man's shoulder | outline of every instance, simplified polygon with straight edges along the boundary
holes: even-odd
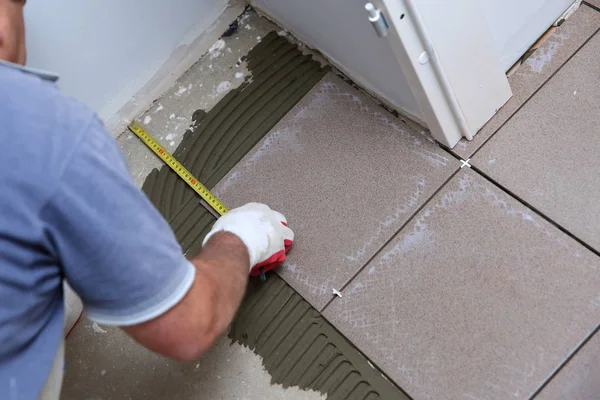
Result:
[[[0,103],[4,105],[0,111],[0,117],[4,126],[16,129],[24,134],[39,134],[52,130],[60,130],[64,134],[80,129],[82,124],[88,123],[94,116],[94,112],[78,101],[60,92],[52,82],[45,81],[35,75],[4,65],[0,65]]]
[[[0,158],[0,169],[2,178],[8,183],[23,186],[22,176],[28,176],[33,180],[46,182],[46,189],[37,185],[37,195],[43,196],[60,177],[63,171],[86,129],[95,119],[95,114],[87,107],[75,100],[61,93],[53,84],[26,72],[0,64],[0,105],[0,149],[7,156]]]

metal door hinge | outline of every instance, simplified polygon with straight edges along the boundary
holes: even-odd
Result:
[[[379,9],[375,8],[375,6],[371,3],[367,3],[365,6],[366,11],[367,11],[369,16],[369,20],[374,28],[378,37],[383,37],[387,36],[389,29],[388,24],[384,16]]]

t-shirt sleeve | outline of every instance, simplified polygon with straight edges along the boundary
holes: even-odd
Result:
[[[143,193],[134,185],[128,172],[124,157],[115,141],[104,129],[101,123],[96,120],[83,134],[65,166],[58,188],[41,212],[48,237],[66,279],[83,300],[88,317],[97,322],[110,325],[132,325],[152,319],[164,313],[178,303],[188,291],[194,280],[195,268],[183,255],[182,250],[167,223]]]

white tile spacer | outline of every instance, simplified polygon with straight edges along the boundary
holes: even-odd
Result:
[[[465,161],[466,160],[460,160],[462,164],[460,168],[462,169],[464,167],[469,167],[470,169],[471,165],[469,164],[470,158]]]
[[[333,295],[341,298],[342,296],[341,292],[340,292],[334,288],[332,288],[332,291]]]

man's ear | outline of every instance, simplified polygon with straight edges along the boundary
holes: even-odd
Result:
[[[26,61],[25,32],[23,12],[23,7],[26,0],[0,0],[0,59],[14,63],[24,65]]]

